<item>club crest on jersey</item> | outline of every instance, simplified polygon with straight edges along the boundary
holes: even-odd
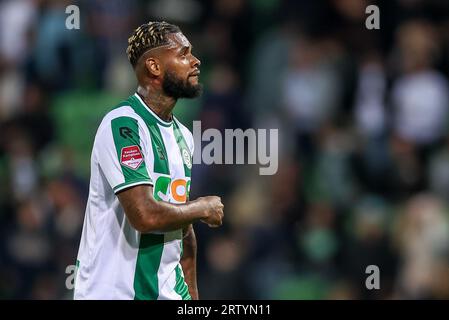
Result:
[[[186,166],[190,169],[192,168],[191,156],[189,152],[185,149],[182,149],[182,154],[183,160]]]
[[[143,161],[143,157],[141,152],[138,146],[136,145],[132,145],[134,146],[130,146],[122,148],[121,153],[121,164],[131,169],[136,170],[140,166]]]

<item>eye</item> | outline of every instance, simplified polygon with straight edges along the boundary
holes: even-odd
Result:
[[[188,48],[185,48],[185,49],[181,51],[181,57],[183,57],[183,58],[187,56],[189,53],[189,52]]]

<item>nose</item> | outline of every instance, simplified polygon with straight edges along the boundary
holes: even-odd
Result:
[[[196,68],[200,67],[201,63],[201,62],[196,56],[192,55],[193,59],[192,62],[192,66],[194,67],[198,67]]]

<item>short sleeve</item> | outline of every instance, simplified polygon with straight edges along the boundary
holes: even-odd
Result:
[[[109,123],[106,123],[104,128],[99,132],[95,142],[96,157],[100,167],[114,192],[115,193],[130,187],[142,184],[153,184],[146,167],[145,155],[146,153],[144,149],[145,145],[141,139],[138,121],[131,117],[123,117],[113,118]]]

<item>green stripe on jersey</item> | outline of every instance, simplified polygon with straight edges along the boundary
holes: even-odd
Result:
[[[75,274],[74,283],[76,287],[76,279],[78,275],[79,265],[80,267],[80,262],[77,258],[76,260],[75,269]],[[75,290],[73,290],[72,296],[72,300],[74,300]]]
[[[111,127],[115,146],[119,163],[120,163],[125,182],[119,185],[114,187],[114,191],[123,188],[124,186],[131,185],[138,182],[147,182],[152,183],[151,179],[148,174],[145,164],[140,143],[140,140],[138,124],[136,119],[129,117],[119,117],[111,120]],[[134,168],[133,165],[127,166],[121,161],[122,157],[122,152],[125,152],[124,147],[138,147],[142,157],[142,162]]]
[[[160,130],[157,124],[155,123],[148,126],[150,133],[153,152],[154,158],[154,172],[170,175],[167,152],[165,146]]]
[[[157,300],[159,293],[158,271],[161,261],[162,254],[164,246],[164,234],[141,234],[139,249],[136,265],[134,282],[135,300]]]
[[[188,287],[183,277],[180,265],[178,264],[176,267],[176,281],[175,292],[181,296],[182,300],[190,300],[192,299],[189,292]]]
[[[151,114],[149,110],[133,95],[127,100],[135,112],[143,119],[146,124],[148,128],[150,133],[153,152],[154,158],[154,172],[164,174],[170,175],[167,152],[165,146],[160,129],[158,124],[165,126],[170,126],[171,124],[167,125],[163,123],[158,119]]]
[[[185,176],[187,177],[191,177],[192,160],[192,156],[190,150],[187,145],[186,141],[178,124],[175,120],[173,128],[176,141],[178,145],[179,151],[180,151],[182,160],[183,160]]]

